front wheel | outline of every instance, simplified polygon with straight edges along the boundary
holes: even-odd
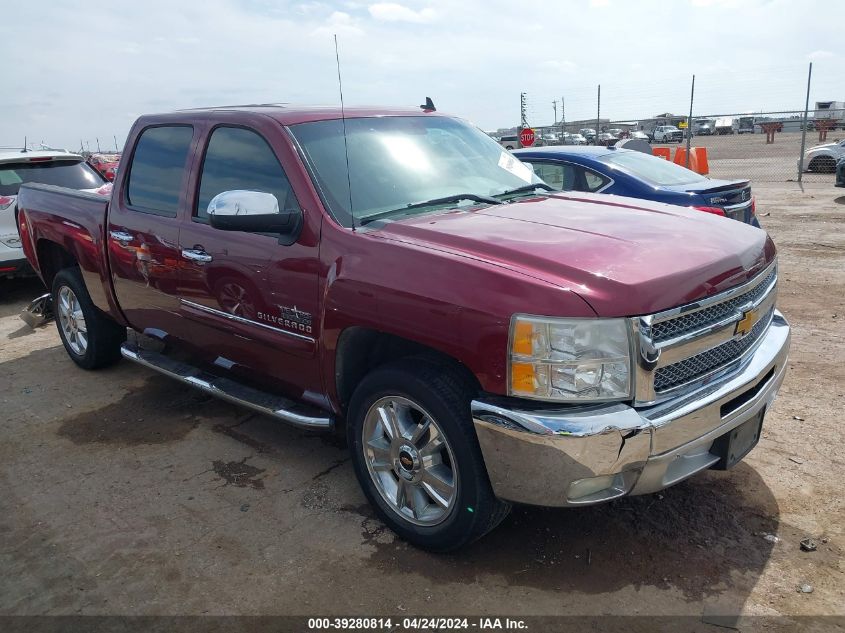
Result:
[[[497,499],[493,494],[470,416],[469,406],[472,392],[463,376],[449,366],[424,359],[398,361],[377,369],[363,379],[352,398],[347,433],[356,475],[365,494],[384,522],[402,538],[421,548],[441,552],[457,549],[479,538],[497,526],[509,512],[509,505]]]

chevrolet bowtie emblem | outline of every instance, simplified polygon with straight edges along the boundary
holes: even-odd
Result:
[[[743,312],[741,320],[736,323],[734,334],[736,335],[745,336],[749,334],[758,320],[759,316],[757,309],[750,309],[744,312]]]

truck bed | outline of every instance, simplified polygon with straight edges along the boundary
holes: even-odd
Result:
[[[53,271],[49,268],[64,251],[78,262],[93,302],[101,310],[119,321],[123,321],[113,297],[109,277],[105,240],[105,225],[109,199],[99,194],[46,184],[25,184],[20,188],[18,203],[22,242],[25,254],[49,289]],[[47,257],[35,257],[36,253],[42,253],[50,250],[51,255]]]

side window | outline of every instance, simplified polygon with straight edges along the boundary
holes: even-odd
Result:
[[[575,171],[572,165],[564,163],[529,163],[533,169],[536,175],[549,185],[558,190],[568,191],[573,189],[575,185]]]
[[[242,128],[226,127],[219,127],[212,132],[203,163],[199,189],[198,201],[195,216],[202,220],[207,220],[207,207],[212,198],[222,192],[232,190],[244,190],[265,192],[275,195],[278,201],[280,210],[294,211],[300,208],[281,165],[267,142],[256,132]]]
[[[584,169],[584,179],[586,187],[586,191],[591,192],[595,192],[603,187],[610,182],[610,179],[597,173],[587,169]]]
[[[127,201],[129,205],[155,214],[176,217],[182,190],[182,182],[193,134],[193,128],[189,126],[163,126],[149,128],[143,131],[137,142],[129,169],[127,193]]]

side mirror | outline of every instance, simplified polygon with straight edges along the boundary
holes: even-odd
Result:
[[[253,232],[290,233],[298,227],[301,213],[298,209],[294,211],[281,211],[276,196],[270,193],[245,190],[229,190],[216,195],[208,205],[207,212],[211,226],[220,230]]]

